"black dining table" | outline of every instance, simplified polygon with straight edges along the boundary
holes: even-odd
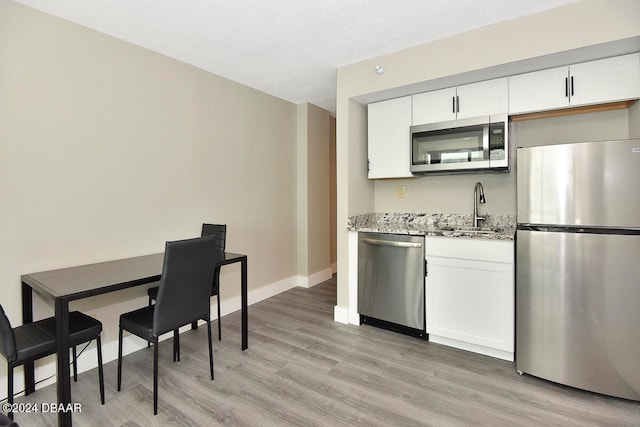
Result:
[[[58,425],[63,426],[72,426],[72,410],[65,410],[76,407],[71,403],[71,391],[69,349],[69,302],[154,282],[160,279],[163,267],[164,253],[148,255],[22,275],[22,309],[23,323],[33,322],[33,292],[38,293],[46,299],[53,300],[56,320],[57,392],[58,407],[62,409],[58,413]],[[242,350],[248,349],[247,324],[247,255],[225,252],[222,257],[213,260],[217,267],[239,262],[241,266],[241,284]],[[35,391],[34,363],[32,362],[24,365],[25,387],[25,395]]]

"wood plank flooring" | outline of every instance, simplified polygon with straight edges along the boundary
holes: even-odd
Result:
[[[249,307],[249,350],[240,352],[240,312],[222,318],[222,342],[215,341],[215,381],[209,380],[206,327],[181,334],[182,361],[171,363],[171,339],[160,343],[159,392],[159,413],[153,417],[152,398],[152,349],[144,349],[125,357],[123,367],[123,391],[116,392],[116,361],[105,364],[106,405],[99,404],[96,370],[81,374],[77,383],[72,383],[72,401],[82,403],[82,413],[73,414],[74,425],[81,426],[264,426],[456,426],[476,425],[497,426],[640,426],[640,403],[603,396],[566,387],[529,376],[518,376],[512,363],[447,347],[368,326],[343,325],[333,321],[333,308],[336,302],[336,278],[309,289],[297,288]],[[56,425],[56,414],[16,414],[20,427]],[[49,386],[16,402],[55,402],[55,386]]]

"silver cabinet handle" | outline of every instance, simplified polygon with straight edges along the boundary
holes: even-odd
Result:
[[[407,247],[405,248],[421,248],[423,243],[415,242],[404,242],[392,241],[373,239],[363,239],[363,242],[373,245],[382,246]]]
[[[489,160],[490,158],[490,141],[489,128],[490,126],[491,125],[487,124],[483,126],[482,140],[483,146],[483,156],[484,160]]]
[[[571,88],[571,96],[574,96],[574,78],[572,75],[570,80]]]

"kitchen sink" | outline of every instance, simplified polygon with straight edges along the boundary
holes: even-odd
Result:
[[[493,234],[505,232],[503,228],[491,227],[482,228],[466,227],[440,227],[440,231],[446,231],[459,233],[488,234]]]

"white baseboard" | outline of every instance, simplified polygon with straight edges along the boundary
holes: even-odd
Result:
[[[56,383],[56,363],[55,356],[51,355],[36,362],[35,379],[36,383],[36,390]],[[93,369],[97,367],[97,350],[95,341],[92,341],[90,345],[80,354],[80,352],[86,344],[77,346],[78,354],[78,374]],[[123,357],[129,354],[147,347],[146,341],[140,338],[135,336],[125,336],[123,339]],[[118,349],[118,342],[116,340],[111,342],[102,344],[103,364],[117,359]],[[14,369],[14,394],[24,390],[24,375],[23,366]],[[7,399],[7,376],[3,375],[0,379],[2,386],[0,393],[0,400]],[[172,333],[167,333],[160,338],[161,341],[172,337]],[[126,377],[126,360],[123,360],[123,377]],[[135,366],[131,365],[129,369],[135,369]],[[23,392],[16,395],[19,396],[23,395]],[[190,329],[190,325],[184,329]],[[72,370],[70,367],[70,373],[72,376]],[[96,380],[96,388],[99,386]]]
[[[514,361],[514,352],[510,352],[492,348],[475,344],[463,342],[457,340],[430,334],[429,337],[429,341],[432,342],[445,345],[456,348],[493,357],[512,362]]]
[[[334,306],[334,321],[345,324],[349,324],[349,313],[348,309],[341,307],[337,306]]]
[[[249,306],[298,286],[296,276],[295,276],[252,290],[248,291],[248,304]],[[239,295],[231,298],[225,299],[223,294],[221,294],[222,298],[221,309],[221,315],[225,316],[241,309],[241,296]],[[211,319],[214,320],[217,318],[217,314],[216,299],[212,298],[211,311]]]
[[[306,288],[310,288],[327,280],[331,279],[332,275],[332,270],[333,269],[329,268],[313,274],[309,276],[298,276],[298,285]]]
[[[248,292],[248,306],[299,286],[299,279],[297,275],[286,279],[266,285]],[[36,385],[36,390],[55,383],[56,363],[54,355],[41,360],[37,365],[35,375],[36,381],[53,376],[52,378]],[[88,348],[78,358],[78,373],[84,372],[97,367],[97,352],[95,342],[92,342]],[[123,356],[147,347],[146,342],[138,337],[132,335],[123,337]],[[225,299],[222,294],[221,311],[222,316],[241,310],[241,296]],[[102,344],[103,364],[117,359],[118,347],[118,342],[115,340]],[[24,377],[22,367],[14,369],[14,392],[24,390]],[[6,373],[0,377],[0,400],[7,398],[7,378]],[[211,298],[211,320],[217,319],[217,298]],[[159,339],[163,340],[173,337],[171,333],[167,333]],[[181,333],[191,329],[189,324],[180,329]],[[318,279],[315,274],[313,280],[307,279],[308,284]],[[125,361],[123,367],[123,373],[128,369]],[[79,350],[85,346],[79,346]],[[135,369],[132,365],[130,369]]]

